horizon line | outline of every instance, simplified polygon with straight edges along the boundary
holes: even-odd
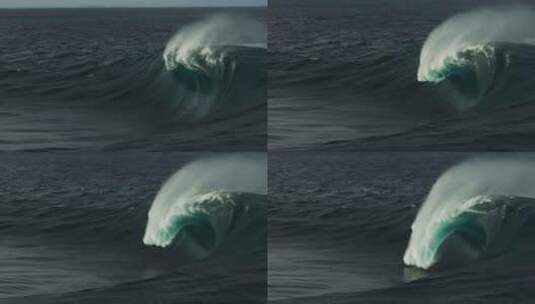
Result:
[[[98,8],[96,9],[129,8],[247,8],[251,7],[256,8],[267,8],[267,4],[263,5],[202,5],[198,6],[194,5],[180,5],[172,6],[166,5],[158,6],[160,5],[132,6],[102,6],[98,5],[92,6],[31,6],[9,7],[1,7],[0,5],[0,10],[6,10],[29,9],[93,9]]]

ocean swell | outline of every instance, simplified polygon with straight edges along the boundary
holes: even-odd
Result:
[[[196,22],[184,25],[168,41],[163,48],[159,42],[146,49],[127,48],[119,54],[108,54],[103,58],[95,58],[97,50],[93,52],[57,54],[53,49],[38,58],[40,65],[23,67],[17,58],[5,62],[5,69],[0,72],[0,92],[11,98],[28,97],[26,102],[43,102],[56,103],[60,106],[76,104],[77,108],[103,109],[104,113],[119,113],[120,119],[131,118],[136,121],[168,125],[172,123],[186,124],[215,119],[223,119],[255,108],[264,103],[260,96],[265,95],[265,81],[266,33],[265,26],[259,21],[245,17],[225,14],[206,17]],[[32,83],[39,83],[39,86],[28,86]]]

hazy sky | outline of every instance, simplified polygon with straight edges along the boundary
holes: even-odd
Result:
[[[104,7],[119,6],[136,7],[140,6],[144,7],[159,6],[233,6],[266,6],[266,0],[0,0],[0,8],[36,7],[80,7],[95,6]]]

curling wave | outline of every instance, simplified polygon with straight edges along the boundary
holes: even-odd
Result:
[[[520,160],[486,159],[468,161],[449,170],[438,179],[420,210],[412,226],[412,234],[403,259],[405,264],[425,269],[462,264],[498,254],[509,248],[514,239],[532,216],[535,210],[535,191],[530,183],[535,174],[535,162],[531,160]]]
[[[234,18],[224,15],[219,15],[203,21],[193,24],[182,29],[168,42],[163,57],[167,70],[171,71],[176,69],[181,66],[189,69],[208,73],[211,70],[223,65],[229,59],[228,54],[221,48],[230,46],[239,47],[249,47],[266,48],[265,39],[265,29],[261,23],[249,19],[241,18]]]
[[[250,226],[262,220],[265,208],[266,182],[266,161],[265,156],[258,154],[249,155],[231,156],[201,160],[193,162],[180,170],[167,181],[157,195],[148,214],[148,220],[143,241],[145,245],[167,247],[175,242],[195,257],[205,257],[227,240],[238,234],[244,237]],[[232,175],[237,171],[240,175]]]
[[[255,78],[263,74],[260,65],[243,77],[239,77],[240,70],[247,68],[238,56],[245,56],[249,52],[265,52],[266,46],[266,34],[264,26],[256,21],[240,17],[233,17],[225,15],[219,15],[193,24],[182,29],[168,42],[163,55],[166,70],[176,79],[180,81],[186,89],[197,94],[194,99],[199,101],[194,105],[196,117],[206,116],[217,102],[224,103],[232,93],[232,86],[238,85],[235,78],[239,78],[241,83],[249,81],[251,75]]]
[[[420,62],[416,78],[421,82],[444,83],[451,85],[456,92],[455,104],[461,109],[501,102],[519,102],[521,98],[531,95],[524,93],[519,97],[518,92],[533,85],[533,78],[530,71],[535,60],[534,39],[535,12],[527,8],[518,7],[506,9],[486,9],[460,14],[449,19],[432,31],[425,42],[420,54]]]

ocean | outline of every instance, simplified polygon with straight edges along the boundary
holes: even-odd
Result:
[[[324,150],[409,151],[434,150],[438,151],[495,150],[512,151],[533,149],[533,87],[534,54],[532,28],[533,16],[532,1],[480,1],[476,0],[430,1],[419,0],[337,1],[333,3],[313,0],[275,1],[270,2],[269,29],[269,147],[278,150]]]
[[[440,1],[409,0],[393,1],[383,0],[341,1],[297,0],[292,1],[272,0],[269,7],[268,92],[269,203],[268,210],[268,302],[276,303],[531,303],[535,297],[533,290],[534,277],[533,215],[535,203],[532,181],[535,175],[533,107],[534,35],[534,1],[488,1],[466,0]]]
[[[182,303],[234,303],[238,302],[264,303],[266,296],[266,237],[265,156],[261,153],[222,154],[191,152],[89,152],[2,152],[1,174],[3,182],[0,188],[0,249],[0,303],[171,303],[178,300]],[[255,181],[246,183],[239,179],[234,180],[240,185],[231,185],[219,176],[238,169],[242,171],[244,177]],[[218,174],[205,170],[208,166]],[[168,188],[176,192],[169,195]]]
[[[0,10],[0,155],[0,303],[199,303],[265,303],[267,291],[266,207],[267,167],[266,150],[267,122],[265,61],[266,55],[265,8],[203,9],[199,8],[121,9],[68,9]]]
[[[0,9],[0,235],[0,303],[486,303],[532,303],[535,247],[531,239],[535,229],[535,153],[535,109],[533,103],[535,83],[535,5],[534,1],[429,0],[271,0],[268,8],[138,8]]]
[[[0,11],[0,33],[4,38],[0,44],[0,96],[1,136],[0,151],[52,150],[120,150],[124,149],[198,151],[264,151],[266,144],[266,79],[265,70],[266,52],[265,9],[118,9],[72,9],[6,10]]]
[[[270,303],[530,303],[533,298],[534,269],[533,222],[533,195],[532,178],[535,173],[534,155],[530,153],[416,152],[312,152],[270,152],[269,173],[268,242],[268,294]],[[424,205],[432,207],[435,202],[442,207],[428,208],[431,213],[415,221],[420,208]],[[478,204],[466,203],[480,196],[487,196]],[[459,211],[446,207],[461,206]],[[442,225],[440,229],[434,229],[436,222]],[[426,270],[430,259],[434,263]]]

